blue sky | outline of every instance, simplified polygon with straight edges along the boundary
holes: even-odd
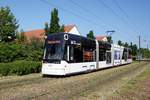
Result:
[[[138,43],[138,35],[141,35],[141,43],[142,47],[146,47],[148,43],[150,47],[150,19],[149,21],[150,15],[149,11],[150,9],[150,0],[0,0],[0,6],[9,6],[11,10],[16,17],[19,22],[20,25],[19,30],[22,29],[25,31],[44,28],[44,24],[45,22],[49,22],[50,18],[50,13],[53,8],[58,8],[59,12],[60,22],[60,24],[76,24],[81,34],[85,36],[89,31],[89,30],[93,30],[96,36],[97,35],[106,35],[105,31],[115,30],[115,33],[112,34],[113,39],[115,43],[119,40],[121,40],[125,42],[129,42]],[[118,6],[117,4],[119,4],[119,8]],[[143,41],[146,40],[146,42]]]

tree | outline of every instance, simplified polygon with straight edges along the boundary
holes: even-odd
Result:
[[[17,42],[22,43],[26,43],[27,39],[24,33],[23,29],[21,29],[21,31],[16,33],[16,38]]]
[[[20,41],[23,43],[25,43],[27,40],[23,30],[21,30],[20,35]]]
[[[0,41],[2,41],[6,42],[14,40],[16,37],[16,33],[19,26],[15,17],[11,12],[12,11],[8,8],[10,7],[1,7],[0,10]]]
[[[44,27],[45,33],[46,36],[49,32],[49,27],[47,21],[45,24],[45,29]]]
[[[137,55],[137,51],[138,49],[136,44],[135,43],[132,47],[132,55],[135,56]]]
[[[107,36],[107,39],[109,43],[113,43],[112,37],[111,36]]]
[[[50,24],[49,33],[56,33],[60,31],[60,28],[58,15],[58,11],[55,7],[54,9],[51,13],[51,19]]]
[[[95,39],[93,30],[89,31],[89,33],[87,35],[88,38]]]
[[[120,39],[118,42],[118,45],[122,46],[122,41]]]
[[[129,44],[126,42],[125,41],[124,47],[129,47]]]
[[[142,57],[145,58],[150,58],[150,53],[149,49],[145,48],[141,48],[140,50],[141,50]]]
[[[130,46],[129,46],[132,50],[133,46],[132,41],[131,43],[130,41]]]
[[[60,28],[60,32],[64,32],[64,26],[65,28],[64,23]]]

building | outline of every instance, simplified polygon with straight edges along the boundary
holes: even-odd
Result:
[[[24,34],[29,42],[31,40],[34,38],[39,39],[41,41],[45,40],[44,39],[45,34],[45,30],[43,29],[39,29],[35,30],[24,32]],[[66,25],[64,28],[64,32],[67,33],[69,33],[77,35],[81,35],[76,25]]]
[[[41,41],[45,40],[44,39],[45,30],[43,29],[37,29],[39,30],[35,30],[24,32],[25,38],[26,36],[27,41],[31,41],[33,38],[37,39]]]
[[[100,41],[104,41],[107,42],[108,41],[106,36],[96,36],[96,40]]]
[[[67,33],[69,33],[77,35],[81,35],[76,25],[66,25],[64,28],[64,32]]]

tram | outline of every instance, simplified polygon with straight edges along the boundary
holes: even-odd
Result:
[[[68,33],[56,33],[48,35],[45,41],[44,54],[42,64],[42,74],[45,75],[55,75],[62,76],[72,74],[87,72],[96,70],[109,67],[118,66],[124,64],[128,64],[132,62],[131,54],[131,50],[130,48],[126,48],[122,46],[117,45],[108,43],[109,42],[98,41],[94,39],[90,39],[85,37],[72,34]]]

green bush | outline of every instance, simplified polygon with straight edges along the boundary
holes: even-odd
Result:
[[[18,44],[13,42],[11,43],[0,43],[0,63],[13,62],[11,61],[21,60],[36,61],[41,61],[42,59],[43,51],[42,44],[40,47],[40,45],[24,44]]]
[[[8,76],[6,75],[10,74],[10,70],[11,68],[10,64],[6,63],[1,63],[0,66],[0,74],[3,76]]]
[[[0,73],[2,76],[13,75],[24,75],[32,73],[39,73],[41,70],[41,63],[39,62],[31,61],[27,61],[21,60],[23,61],[18,61],[7,63],[0,63]]]

